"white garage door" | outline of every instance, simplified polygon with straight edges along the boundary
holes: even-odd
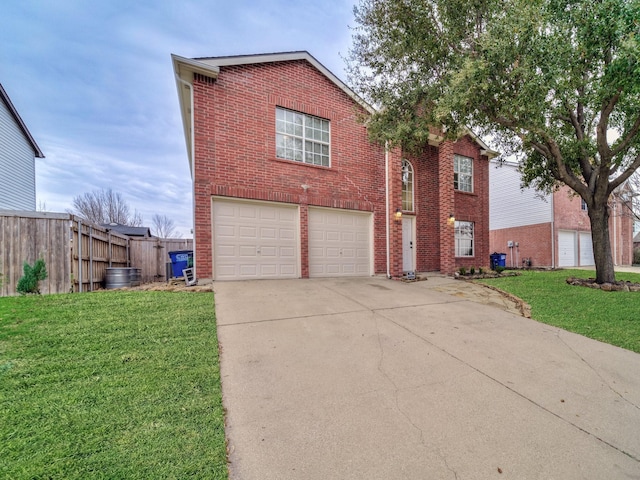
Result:
[[[355,276],[367,276],[371,274],[371,214],[337,209],[309,208],[309,267],[310,277]]]
[[[580,252],[580,266],[588,266],[595,265],[591,233],[587,232],[579,232]]]
[[[219,280],[232,280],[278,278],[297,278],[299,269],[298,208],[293,206],[260,202],[235,201],[215,198],[213,202],[213,231],[214,279]]]
[[[558,265],[561,267],[565,267],[576,266],[576,237],[574,231],[559,231],[558,236],[558,255],[559,261]]]

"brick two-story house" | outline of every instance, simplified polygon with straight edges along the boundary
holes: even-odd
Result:
[[[507,253],[506,267],[518,267],[529,265],[535,267],[560,267],[591,266],[595,264],[591,236],[591,228],[586,203],[566,186],[548,194],[538,192],[531,188],[521,188],[521,179],[516,163],[492,163],[490,169],[490,249],[502,253]],[[633,251],[632,229],[633,221],[630,206],[622,194],[614,193],[609,202],[610,213],[609,228],[614,265],[628,265],[632,263]]]
[[[274,54],[192,59],[172,56],[193,184],[195,269],[199,279],[230,280],[261,278],[297,278],[385,274],[391,278],[400,278],[406,271],[452,273],[460,266],[485,266],[489,264],[488,162],[493,153],[471,132],[452,142],[443,138],[434,130],[424,151],[418,156],[403,155],[399,149],[388,150],[368,140],[366,124],[360,121],[374,110],[306,51]]]

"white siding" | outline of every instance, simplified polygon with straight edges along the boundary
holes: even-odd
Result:
[[[35,211],[36,206],[35,183],[35,155],[32,147],[3,101],[0,98],[0,209]]]
[[[552,222],[552,204],[548,195],[543,195],[530,188],[520,189],[521,179],[516,166],[508,163],[502,164],[491,162],[489,170],[490,192],[490,221],[489,226],[490,230],[496,230],[508,228]]]

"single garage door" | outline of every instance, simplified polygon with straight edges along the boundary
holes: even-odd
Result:
[[[588,266],[595,265],[591,233],[589,232],[579,232],[580,252],[580,266]]]
[[[565,267],[576,266],[576,237],[574,231],[558,231],[558,255],[559,261],[558,265],[561,267]]]
[[[310,277],[363,276],[371,275],[371,214],[346,210],[317,208],[309,208],[309,269]]]
[[[299,215],[297,206],[260,202],[241,201],[213,198],[213,231],[214,279],[219,280],[233,280],[279,278],[299,278],[299,232],[298,221]]]

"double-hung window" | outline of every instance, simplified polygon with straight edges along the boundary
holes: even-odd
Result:
[[[473,193],[473,159],[471,158],[459,155],[454,155],[454,189],[460,191]]]
[[[474,257],[474,223],[466,221],[455,221],[455,257]]]
[[[285,159],[315,165],[330,167],[330,124],[329,120],[277,107],[276,112],[276,154],[277,158]]]

